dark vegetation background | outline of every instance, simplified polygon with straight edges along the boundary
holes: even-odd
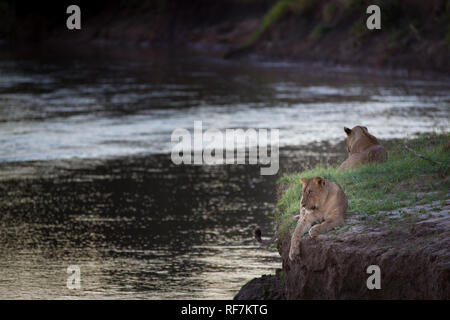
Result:
[[[294,0],[196,0],[96,1],[36,1],[0,0],[0,38],[4,42],[28,46],[39,44],[62,44],[66,42],[98,42],[125,45],[146,45],[178,47],[189,46],[217,52],[228,58],[256,55],[268,58],[313,61],[318,61],[335,64],[342,63],[346,64],[434,70],[444,72],[450,71],[450,1],[444,0]],[[82,14],[82,31],[70,31],[66,29],[66,7],[71,4],[80,5]],[[369,4],[377,4],[381,7],[382,29],[370,31],[365,26],[367,16],[366,9]]]

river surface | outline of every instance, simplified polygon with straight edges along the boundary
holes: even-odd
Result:
[[[41,51],[31,57],[3,50],[0,59],[0,299],[105,299],[231,299],[246,281],[281,268],[281,261],[275,249],[261,249],[252,239],[252,230],[257,224],[267,233],[271,231],[276,195],[275,182],[281,174],[324,159],[334,164],[345,156],[343,126],[365,125],[376,136],[384,140],[406,137],[416,132],[449,130],[450,112],[450,83],[447,78],[424,78],[339,68],[309,67],[300,64],[226,61],[191,53],[175,54],[160,50],[141,49],[138,54],[111,54],[110,50],[100,50],[88,55],[50,55]],[[202,121],[203,129],[252,128],[280,129],[281,171],[275,176],[261,176],[257,165],[177,166],[170,159],[172,131],[183,128],[192,131],[195,121]],[[81,271],[81,288],[69,290],[66,285],[68,265],[78,265]]]

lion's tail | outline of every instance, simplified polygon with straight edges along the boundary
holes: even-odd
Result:
[[[278,237],[278,232],[277,232],[273,235],[271,239],[267,240],[263,240],[262,237],[262,233],[260,228],[258,226],[254,231],[254,236],[255,238],[260,244],[265,245],[269,245],[273,243]]]

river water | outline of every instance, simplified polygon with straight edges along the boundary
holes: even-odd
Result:
[[[342,68],[308,67],[301,64],[227,61],[191,53],[176,54],[161,50],[142,49],[129,54],[116,54],[100,49],[85,55],[51,55],[38,51],[32,56],[2,50],[0,59],[0,298],[16,299],[107,298],[140,299],[231,299],[245,282],[280,267],[281,261],[275,249],[261,249],[252,239],[252,230],[257,224],[270,233],[276,198],[275,182],[281,174],[324,159],[334,164],[345,156],[343,126],[366,125],[371,133],[384,140],[406,137],[416,132],[448,130],[450,114],[450,83],[447,78],[408,76],[403,73],[387,74]],[[204,128],[263,128],[280,130],[281,168],[277,176],[261,176],[258,166],[242,165],[198,166],[176,166],[170,161],[171,133],[178,128],[192,129],[195,121],[202,121]],[[81,289],[69,290],[66,286],[68,265],[79,265],[81,272]]]

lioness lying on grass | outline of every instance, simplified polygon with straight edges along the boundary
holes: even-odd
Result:
[[[291,238],[289,257],[292,261],[299,253],[299,247],[300,237],[308,231],[310,236],[314,237],[344,223],[344,217],[347,210],[348,204],[347,198],[339,184],[326,179],[322,177],[315,177],[310,179],[302,178],[300,180],[302,187],[302,197],[300,203],[300,214],[293,216],[299,219],[297,225]],[[254,231],[254,235],[257,241],[266,245],[273,243],[279,235],[278,230],[270,240],[263,240],[261,230],[257,227]]]
[[[299,220],[292,236],[289,255],[291,261],[299,254],[299,245],[300,237],[309,230],[309,236],[314,237],[321,233],[325,233],[335,227],[344,223],[344,216],[348,206],[348,201],[340,185],[336,183],[321,177],[316,177],[309,179],[301,178],[300,181],[302,184],[302,197],[300,203],[300,211]],[[315,222],[316,225],[312,226]]]
[[[374,136],[369,133],[367,128],[362,126],[356,126],[352,129],[345,127],[343,128],[347,135],[346,142],[347,150],[349,154],[348,158],[339,166],[338,170],[344,170],[358,167],[362,164],[369,162],[383,162],[387,161],[387,152]]]

